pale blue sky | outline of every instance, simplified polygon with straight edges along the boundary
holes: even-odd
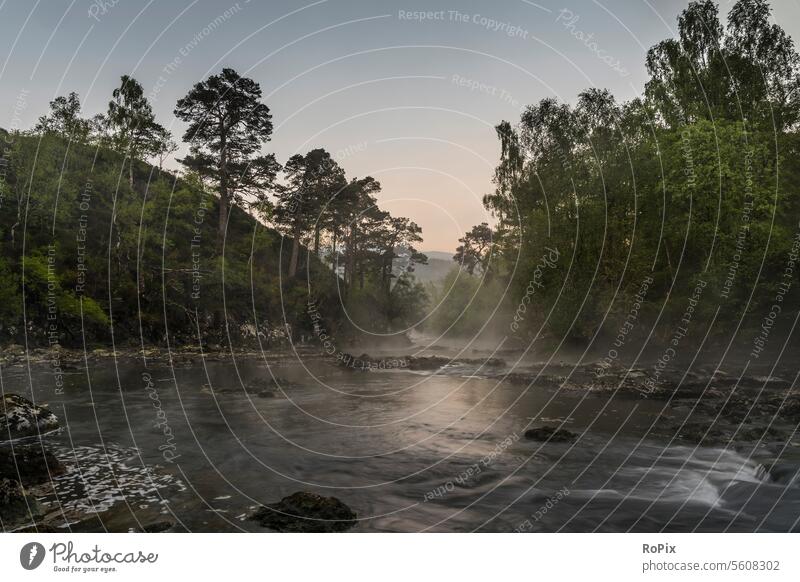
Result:
[[[674,34],[677,16],[687,1],[568,0],[531,2],[524,0],[468,0],[445,2],[366,0],[175,1],[119,0],[0,0],[0,100],[7,105],[0,114],[0,126],[30,126],[55,96],[77,90],[87,116],[104,110],[111,91],[123,73],[135,75],[152,97],[159,120],[180,135],[183,127],[173,117],[174,104],[195,82],[228,65],[260,82],[273,116],[276,130],[269,148],[283,161],[298,152],[321,146],[340,156],[349,176],[373,175],[385,185],[380,202],[393,212],[411,216],[424,228],[424,249],[451,251],[465,229],[488,218],[479,200],[489,190],[498,150],[493,128],[501,119],[518,120],[520,107],[549,96],[571,101],[579,91],[592,86],[608,88],[622,101],[640,93],[645,79],[644,56],[648,47]],[[773,1],[774,18],[795,38],[800,34],[799,0]],[[437,11],[426,21],[408,19],[406,12]],[[576,37],[593,34],[594,47]],[[722,1],[721,12],[725,15],[731,3]],[[568,12],[577,17],[568,28]]]

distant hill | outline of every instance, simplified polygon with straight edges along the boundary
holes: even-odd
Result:
[[[420,283],[438,282],[444,279],[448,273],[456,264],[453,260],[453,253],[434,251],[423,251],[428,258],[428,265],[415,265],[414,272],[415,277]]]
[[[423,252],[428,258],[428,265],[414,264],[414,269],[412,273],[417,281],[424,284],[438,282],[444,279],[449,271],[455,266],[451,253],[437,251]],[[410,256],[408,249],[400,247],[395,250],[397,258],[395,260],[393,266],[393,272],[396,277],[401,275],[405,270],[408,265]]]
[[[453,258],[455,252],[431,251],[423,251],[423,253],[431,259],[443,260],[450,263],[454,263]]]

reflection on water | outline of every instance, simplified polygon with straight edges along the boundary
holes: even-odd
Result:
[[[46,403],[67,423],[65,429],[47,437],[70,470],[56,481],[56,496],[42,500],[51,508],[100,512],[108,529],[123,531],[160,515],[191,531],[259,530],[246,516],[258,505],[274,502],[300,489],[338,497],[359,513],[358,531],[690,531],[797,531],[800,506],[795,447],[733,449],[687,446],[649,433],[655,418],[668,412],[664,402],[593,395],[578,391],[559,391],[557,383],[543,380],[534,384],[502,382],[475,369],[450,368],[436,374],[404,370],[364,373],[340,369],[320,359],[283,357],[264,360],[197,362],[181,367],[149,366],[133,360],[91,363],[89,377],[80,369],[68,375],[63,396],[54,396],[47,370],[34,368],[32,378],[37,400]],[[521,438],[527,426],[558,422],[582,436],[574,443],[538,443]],[[5,391],[29,393],[27,373],[16,369],[4,371]]]

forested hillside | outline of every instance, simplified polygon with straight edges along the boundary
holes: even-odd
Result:
[[[123,74],[104,112],[85,118],[78,95],[73,92],[50,101],[50,112],[27,131],[2,132],[0,164],[0,341],[39,345],[76,345],[113,340],[116,344],[202,341],[210,345],[249,341],[268,347],[273,341],[336,334],[340,343],[365,332],[385,332],[414,323],[425,303],[424,289],[412,279],[413,268],[427,259],[412,246],[422,240],[420,227],[408,218],[395,216],[380,208],[375,197],[382,187],[373,177],[351,178],[323,147],[295,155],[283,164],[265,150],[273,131],[272,116],[257,83],[226,67],[195,85],[176,104],[174,115],[187,124],[181,139],[190,147],[178,173],[161,170],[164,162],[179,149],[171,133],[158,121],[139,81]],[[399,273],[394,268],[401,247],[406,255]]]
[[[217,344],[229,334],[235,339],[252,336],[257,326],[266,340],[284,327],[284,315],[293,326],[308,327],[306,277],[281,280],[279,266],[280,253],[286,266],[291,248],[275,230],[266,227],[242,210],[235,207],[230,218],[223,257],[216,256],[217,211],[216,196],[198,181],[180,178],[143,162],[133,163],[132,186],[123,156],[106,148],[73,142],[57,135],[12,136],[4,132],[2,136],[11,149],[2,192],[0,276],[0,332],[4,339],[20,341],[23,335],[34,344],[60,343],[71,345],[97,341],[108,342],[112,333],[118,342],[164,341],[168,332],[175,341],[191,341],[198,333]],[[324,301],[335,285],[331,270],[314,267],[316,294]],[[334,300],[327,311],[335,320],[339,306]]]

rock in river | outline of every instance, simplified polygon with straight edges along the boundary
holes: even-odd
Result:
[[[0,408],[0,441],[35,435],[56,429],[59,425],[57,417],[48,409],[38,406],[21,396],[14,394],[5,394],[2,398],[2,408]]]
[[[18,445],[12,448],[0,448],[0,478],[6,478],[19,481],[25,486],[33,485],[48,482],[53,477],[65,472],[65,467],[51,452],[38,443],[34,445]]]
[[[269,504],[258,509],[250,518],[264,527],[283,532],[322,533],[343,532],[353,527],[356,523],[356,513],[341,501],[333,497],[324,497],[310,492],[298,492],[282,499],[279,503]]]
[[[529,440],[544,441],[554,443],[572,442],[578,435],[568,430],[551,427],[539,427],[527,430],[524,434],[525,438]]]
[[[34,515],[38,513],[38,506],[35,500],[27,496],[24,491],[19,482],[11,479],[0,478],[0,516],[6,527],[10,523],[18,522],[29,518],[29,509]]]

